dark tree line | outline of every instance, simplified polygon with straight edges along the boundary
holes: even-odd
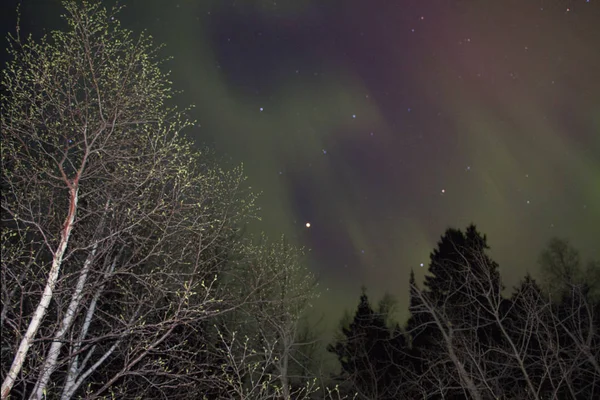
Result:
[[[404,326],[391,327],[385,323],[385,310],[374,310],[364,292],[351,324],[343,327],[339,339],[327,349],[336,355],[341,365],[341,373],[338,377],[348,393],[357,393],[360,399],[590,399],[600,397],[600,306],[596,292],[599,282],[596,262],[583,269],[577,253],[567,242],[556,239],[551,242],[540,258],[544,279],[543,288],[528,274],[509,295],[505,295],[496,263],[488,257],[486,239],[472,224],[464,231],[448,228],[430,257],[429,272],[421,288],[416,284],[413,273],[410,278],[410,317]]]

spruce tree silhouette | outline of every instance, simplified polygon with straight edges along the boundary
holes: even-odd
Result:
[[[450,297],[458,296],[457,300],[465,294],[464,285],[468,283],[469,278],[476,277],[480,278],[489,275],[492,280],[497,291],[501,290],[498,265],[487,256],[486,252],[489,248],[486,236],[479,233],[475,225],[470,224],[464,234],[461,230],[449,228],[438,243],[438,247],[430,255],[429,275],[425,279],[424,285],[436,301],[443,301]]]
[[[464,233],[460,230],[451,228],[447,230],[430,256],[429,274],[425,278],[423,290],[417,287],[413,272],[410,279],[410,317],[407,323],[407,331],[411,338],[411,361],[413,369],[418,376],[415,384],[425,395],[434,398],[465,398],[465,386],[470,386],[473,391],[477,384],[476,379],[468,383],[456,371],[458,364],[466,370],[478,367],[473,364],[473,350],[466,348],[476,342],[479,361],[490,355],[484,350],[493,347],[500,335],[493,323],[493,319],[485,305],[489,298],[498,298],[502,289],[497,264],[485,254],[488,249],[486,237],[478,232],[474,224],[470,224]],[[460,354],[465,348],[468,355]]]
[[[600,312],[593,270],[585,272],[591,279],[577,281],[561,275],[556,283],[561,291],[541,289],[531,276],[527,275],[509,298],[504,298],[497,264],[487,255],[488,247],[486,237],[478,232],[473,224],[465,230],[448,229],[430,256],[429,272],[420,288],[412,271],[410,277],[409,319],[403,329],[389,322],[386,311],[391,303],[382,302],[374,311],[364,290],[352,321],[342,328],[340,337],[327,350],[337,355],[343,369],[339,377],[346,383],[350,397],[357,393],[359,399],[450,399],[454,400],[515,399],[537,400],[548,399],[585,399],[598,398],[600,394]]]
[[[360,399],[395,399],[399,397],[395,394],[397,388],[391,383],[398,380],[393,373],[398,370],[395,366],[391,346],[391,330],[386,326],[384,317],[380,312],[374,312],[364,288],[353,320],[348,327],[342,327],[342,334],[334,344],[328,346],[328,351],[336,355],[342,367],[342,372],[338,378],[348,383],[348,390],[352,396],[355,392]]]

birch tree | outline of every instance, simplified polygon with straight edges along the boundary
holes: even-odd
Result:
[[[303,318],[318,295],[316,279],[305,265],[303,251],[286,242],[284,238],[271,243],[263,236],[258,243],[248,243],[244,248],[244,258],[231,272],[228,290],[236,292],[232,297],[243,300],[237,309],[225,318],[218,329],[219,347],[215,350],[229,361],[228,368],[236,368],[236,373],[229,376],[227,384],[236,389],[231,392],[232,398],[252,398],[251,393],[260,393],[259,398],[307,398],[316,388],[314,382],[300,375],[303,361],[298,358],[305,347],[314,343],[300,341]]]
[[[206,153],[195,150],[181,132],[194,122],[186,119],[185,112],[169,106],[172,93],[168,76],[161,71],[157,48],[146,33],[137,36],[121,27],[115,16],[119,9],[107,10],[98,2],[64,1],[68,29],[40,39],[12,37],[9,62],[2,76],[2,221],[2,400],[14,390],[22,397],[39,399],[49,392],[68,400],[85,387],[90,397],[103,396],[141,368],[150,376],[168,376],[176,382],[185,375],[170,374],[161,363],[170,352],[161,347],[178,328],[224,311],[213,289],[230,242],[237,228],[253,211],[253,197],[245,191],[242,170],[223,171],[208,163]],[[91,376],[102,376],[103,385],[86,385]]]

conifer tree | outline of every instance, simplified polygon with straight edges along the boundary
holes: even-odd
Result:
[[[429,396],[455,396],[467,389],[475,399],[480,395],[479,385],[486,386],[483,375],[473,377],[468,371],[478,369],[489,353],[485,350],[493,347],[499,336],[495,326],[490,300],[494,303],[501,302],[501,285],[497,265],[485,254],[488,248],[485,236],[480,234],[474,225],[469,225],[464,233],[457,229],[448,229],[438,243],[437,247],[430,255],[429,275],[425,277],[424,289],[419,289],[411,274],[410,310],[411,316],[407,325],[407,331],[411,338],[411,349],[415,370],[422,371],[417,384]]]
[[[444,301],[448,298],[455,298],[455,302],[460,302],[464,292],[464,286],[471,276],[490,275],[495,284],[495,289],[499,291],[500,287],[500,280],[498,270],[498,265],[487,256],[486,252],[489,248],[486,237],[478,232],[474,224],[470,224],[464,233],[460,230],[451,228],[447,230],[438,243],[437,248],[430,254],[430,262],[428,271],[430,275],[426,276],[424,285],[436,301]]]
[[[349,381],[351,393],[357,393],[360,399],[387,399],[398,398],[393,396],[394,392],[392,383],[394,367],[392,356],[391,339],[390,331],[382,314],[373,310],[364,288],[354,318],[348,327],[342,327],[342,336],[332,345],[328,346],[328,350],[336,355],[342,367],[342,373],[340,378]]]

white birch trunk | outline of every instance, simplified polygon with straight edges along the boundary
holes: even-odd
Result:
[[[90,350],[82,362],[81,366],[75,371],[75,375],[69,377],[74,380],[69,386],[65,386],[61,395],[61,400],[67,400],[71,399],[77,390],[94,371],[105,362],[108,358],[118,347],[126,336],[127,335],[122,335],[101,357],[84,372],[83,371],[88,362],[95,350],[95,344]],[[137,318],[138,318],[141,307],[133,314],[128,323],[130,327]],[[116,261],[112,263],[113,270]],[[85,328],[85,329],[89,328],[89,323]],[[105,385],[106,389],[111,385]],[[139,359],[132,364],[136,364]],[[86,336],[84,334],[81,340]],[[115,383],[113,379],[111,383]],[[96,398],[93,395],[92,398]]]
[[[81,346],[87,335],[95,310],[98,300],[103,291],[106,284],[102,284],[100,288],[95,293],[89,306],[79,335],[72,351],[74,355],[68,369],[67,375],[60,400],[69,400],[82,382],[82,376],[80,376],[93,352],[94,352],[95,346],[92,347],[79,366],[79,353]],[[119,258],[118,254],[108,268],[105,274],[105,279],[111,276]],[[114,349],[113,349],[106,354],[101,358],[102,362]],[[100,364],[96,363],[94,369]]]
[[[21,370],[32,341],[35,336],[44,317],[53,295],[53,291],[57,281],[62,263],[63,257],[66,250],[74,223],[78,200],[78,185],[75,183],[69,187],[70,200],[69,209],[61,234],[61,238],[58,246],[53,255],[52,265],[47,280],[41,299],[34,313],[27,330],[21,341],[10,368],[7,375],[2,384],[0,399],[7,399],[19,373]]]
[[[90,269],[93,263],[97,249],[98,244],[95,243],[90,253],[86,259],[76,285],[75,291],[69,304],[66,313],[61,322],[58,331],[55,335],[54,339],[44,361],[41,372],[29,400],[40,400],[43,394],[51,375],[55,369],[60,351],[64,343],[63,338],[70,328],[74,320],[82,298],[83,289],[87,281]]]
[[[85,380],[91,374],[108,358],[121,343],[122,339],[117,340],[105,354],[84,373],[79,376],[69,387],[67,390],[66,386],[61,396],[61,400],[67,400],[71,399],[76,391]],[[90,351],[89,355],[94,352],[95,345]],[[83,369],[85,362],[81,364]]]
[[[70,328],[77,314],[81,301],[84,287],[87,281],[91,267],[95,261],[98,245],[98,239],[93,244],[91,252],[88,255],[81,271],[73,294],[65,315],[60,323],[58,331],[55,336],[42,367],[41,372],[29,400],[41,400],[51,375],[54,371],[56,367],[59,354],[64,342],[63,338]],[[101,220],[96,231],[101,235],[104,227],[110,201],[107,201],[105,207]]]

